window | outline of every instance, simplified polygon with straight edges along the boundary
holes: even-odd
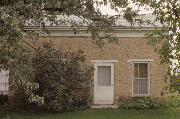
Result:
[[[1,71],[0,74],[0,95],[3,95],[1,94],[6,95],[8,92],[9,87],[8,82],[8,71]]]
[[[148,73],[149,75],[148,68],[149,64],[147,63],[134,63],[133,67],[134,66],[133,82],[133,95],[136,96],[144,96],[149,94],[149,80]]]
[[[98,86],[111,86],[111,66],[98,66],[97,69],[98,73],[97,74],[98,78],[97,76],[98,80]]]

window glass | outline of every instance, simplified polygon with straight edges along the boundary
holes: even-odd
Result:
[[[148,78],[148,64],[146,63],[140,63],[139,66],[139,78]]]
[[[146,63],[135,63],[134,66],[134,78],[148,78],[148,64]]]
[[[148,94],[148,80],[146,79],[135,79],[134,82],[134,94]]]
[[[111,66],[98,66],[97,70],[98,70],[97,76],[98,75],[97,77],[98,79],[98,85],[101,86],[110,86],[111,84]]]
[[[135,63],[134,66],[134,77],[136,78],[140,77],[138,75],[138,70],[139,66],[138,63]]]
[[[134,63],[134,74],[133,89],[133,93],[136,94],[148,94],[148,63]]]

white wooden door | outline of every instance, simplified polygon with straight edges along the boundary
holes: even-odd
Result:
[[[104,105],[109,104],[113,104],[114,100],[114,63],[97,63],[95,64],[94,81],[94,104],[100,104]]]
[[[9,75],[8,77],[9,73],[8,71],[1,70],[3,71],[0,71],[0,94],[7,94],[8,92],[9,87],[8,82]]]

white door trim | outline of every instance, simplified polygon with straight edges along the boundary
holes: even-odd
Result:
[[[96,62],[94,65],[95,70],[94,71],[94,104],[106,104],[104,103],[109,104],[113,104],[114,102],[114,63],[112,62]],[[111,90],[112,94],[112,100],[108,102],[101,102],[96,100],[97,93],[98,91],[98,87],[106,88],[105,87],[107,86],[98,86],[97,83],[97,76],[98,78],[97,74],[98,76],[97,71],[97,67],[100,66],[110,66],[111,68],[111,86],[108,87],[112,87],[112,92]]]

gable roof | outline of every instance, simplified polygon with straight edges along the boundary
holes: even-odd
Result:
[[[142,28],[148,29],[146,28],[151,28],[155,27],[151,24],[144,23],[140,25],[140,24],[137,19],[142,19],[144,21],[148,20],[149,21],[153,22],[156,18],[156,16],[151,14],[146,14],[142,15],[138,18],[134,18],[138,21],[136,23],[135,21],[133,25],[124,18],[123,17],[117,18],[115,20],[114,26],[112,26],[116,29],[121,29],[122,27],[122,29],[137,28],[135,29],[139,28],[144,29]],[[53,24],[49,21],[48,20],[44,20],[44,25],[46,28],[53,29],[62,29],[70,27],[71,23],[75,23],[79,25],[80,27],[80,29],[82,29],[88,26],[86,23],[91,23],[89,22],[92,22],[90,20],[86,20],[86,22],[85,24],[83,21],[84,19],[81,18],[77,16],[73,15],[68,16],[64,15],[60,15],[56,18],[61,21],[65,21],[64,25],[62,22],[60,25]],[[158,27],[162,27],[161,23],[159,22],[155,22],[154,25]],[[33,26],[34,25],[28,26],[27,24],[27,27],[33,27],[31,28],[35,27],[35,25]]]
[[[142,19],[144,21],[149,21],[153,23],[154,21],[154,24],[154,25],[158,27],[162,27],[161,23],[156,21],[155,23],[154,20],[155,22],[156,16],[155,15],[149,14],[144,14],[142,15],[138,16],[140,17],[134,18],[138,21],[136,22],[134,22],[133,26],[132,26],[130,22],[129,22],[125,19],[123,17],[119,18],[115,21],[115,26],[124,27],[137,27],[146,28],[148,27],[151,28],[155,27],[151,24],[144,23],[140,25],[140,22],[139,24],[138,19]]]
[[[87,24],[84,23],[82,19],[76,16],[72,15],[68,16],[58,16],[58,19],[64,20],[69,22],[71,23],[75,22],[79,24],[81,26],[77,29],[79,30],[75,33],[74,32],[70,26],[72,24],[68,24],[64,25],[63,24],[59,25],[51,24],[49,21],[45,20],[44,25],[46,29],[47,29],[50,34],[50,36],[82,36],[88,37],[91,36],[90,32],[87,31]],[[140,26],[138,22],[135,22],[133,25],[133,26],[125,19],[122,17],[116,19],[114,24],[116,24],[113,26],[114,30],[112,33],[118,37],[146,37],[143,35],[148,32],[154,30],[154,26],[151,24],[141,24]],[[152,22],[156,19],[156,16],[151,14],[146,14],[139,16],[144,20],[148,20]],[[28,30],[35,30],[38,28],[35,26],[26,26],[25,29]],[[155,22],[156,27],[160,28],[163,26],[159,23],[161,22]],[[45,34],[45,36],[49,36],[48,34]],[[87,20],[86,22],[92,22]]]

